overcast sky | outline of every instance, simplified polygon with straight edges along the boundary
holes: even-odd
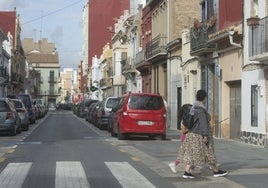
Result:
[[[42,38],[47,38],[49,42],[55,43],[55,45],[59,54],[59,58],[61,69],[66,68],[77,68],[78,64],[82,59],[81,48],[82,50],[82,16],[83,6],[86,4],[87,0],[0,0],[0,11],[14,10],[14,7],[16,7],[17,12],[20,16],[20,21],[22,25],[21,39],[26,38],[33,38],[36,42]]]

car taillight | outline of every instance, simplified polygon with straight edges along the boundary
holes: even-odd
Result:
[[[6,120],[14,118],[13,117],[13,112],[7,112],[6,116]]]

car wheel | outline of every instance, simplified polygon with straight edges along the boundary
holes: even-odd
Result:
[[[161,140],[166,140],[166,134],[162,134],[164,135],[161,135]]]
[[[25,125],[25,127],[23,129],[23,131],[28,131],[29,127],[29,124]]]
[[[13,126],[15,127],[11,130],[10,135],[12,136],[16,136],[17,132],[16,129],[17,131],[16,126]]]
[[[20,124],[17,129],[17,133],[20,134],[22,130],[21,124]]]
[[[155,135],[149,135],[149,139],[152,140],[156,139],[155,138]]]
[[[118,140],[124,140],[126,137],[126,135],[120,132],[120,128],[118,126],[118,132],[117,137],[118,135]]]
[[[110,133],[113,138],[114,137],[116,136],[116,132],[115,134],[112,127],[110,130]]]

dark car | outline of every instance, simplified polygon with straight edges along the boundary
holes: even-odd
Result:
[[[95,126],[97,126],[98,116],[98,109],[99,109],[102,102],[103,101],[99,101],[95,103],[93,104],[95,104],[89,114],[89,122],[93,124]]]
[[[33,102],[32,98],[30,94],[20,94],[16,97],[20,99],[21,99],[25,106],[29,114],[29,120],[31,124],[34,123],[35,123],[36,119],[36,109],[33,103]]]
[[[97,102],[98,101],[91,103],[88,108],[88,111],[85,117],[85,120],[89,122],[90,122],[90,116]]]
[[[99,100],[89,99],[84,99],[80,104],[78,108],[78,113],[76,114],[80,117],[85,118],[85,117],[88,112],[88,108],[92,102],[93,103],[94,103],[98,101]]]

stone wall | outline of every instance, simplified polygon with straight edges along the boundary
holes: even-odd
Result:
[[[261,146],[268,146],[268,143],[267,136],[264,134],[257,133],[251,132],[242,131],[240,134],[240,138],[242,142],[249,144]]]

